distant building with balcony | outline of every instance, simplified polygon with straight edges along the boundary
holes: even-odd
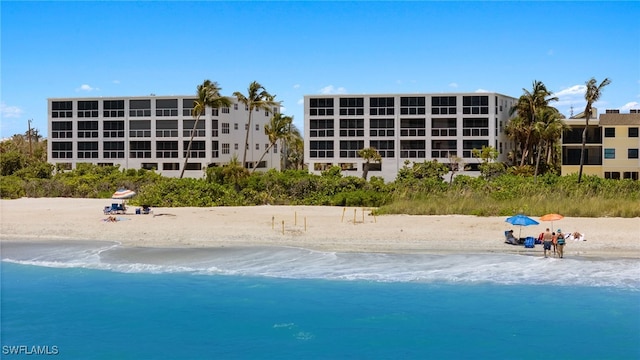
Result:
[[[117,165],[125,169],[154,169],[163,176],[176,177],[182,172],[192,131],[194,136],[185,170],[184,177],[203,177],[206,167],[226,165],[235,156],[241,163],[244,152],[248,115],[248,108],[233,97],[228,97],[232,102],[231,106],[217,109],[207,108],[196,125],[192,112],[195,98],[191,96],[145,96],[141,97],[48,98],[48,155],[49,162],[64,169],[71,169],[82,163],[90,163],[98,165]],[[246,167],[251,168],[269,146],[269,141],[264,132],[264,126],[274,114],[279,112],[279,107],[268,110],[255,110],[249,132]],[[276,145],[256,167],[260,169],[280,168],[280,152]]]
[[[505,126],[512,117],[509,110],[516,104],[516,98],[494,93],[433,93],[426,94],[326,95],[308,95],[304,97],[304,129],[305,161],[311,173],[319,174],[332,166],[339,166],[344,174],[358,176],[362,174],[364,160],[357,155],[359,150],[370,147],[377,149],[382,158],[382,162],[370,164],[368,175],[381,177],[388,181],[393,181],[406,161],[419,163],[434,160],[448,164],[454,156],[460,158],[468,170],[477,172],[480,161],[472,156],[472,151],[489,145],[499,151],[498,161],[506,161],[511,144],[504,133]]]
[[[608,110],[598,118],[596,109],[590,119],[587,131],[587,139],[585,149],[586,153],[583,170],[583,174],[615,179],[630,179],[637,180],[640,172],[640,160],[638,154],[640,147],[640,138],[638,134],[640,127],[640,110],[633,109],[628,113],[621,113],[617,110]],[[562,139],[562,175],[579,172],[582,141],[582,134],[585,127],[585,114],[579,114],[564,121],[571,129],[564,131]]]

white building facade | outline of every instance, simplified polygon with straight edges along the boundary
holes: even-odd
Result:
[[[407,159],[410,163],[436,160],[448,164],[453,156],[459,157],[469,171],[477,171],[480,161],[472,156],[472,150],[488,146],[494,147],[499,153],[498,161],[506,161],[511,146],[503,130],[512,116],[509,111],[516,104],[516,98],[494,93],[440,93],[432,94],[323,95],[308,95],[304,97],[304,129],[305,161],[310,172],[318,174],[332,166],[339,166],[345,175],[361,176],[364,160],[358,156],[358,150],[372,146],[380,153],[382,160],[379,164],[370,164],[369,177],[376,176],[392,182]]]
[[[98,165],[118,165],[125,169],[154,169],[163,176],[178,177],[182,170],[195,121],[192,115],[194,96],[148,96],[140,97],[56,98],[48,99],[48,161],[64,169],[73,169],[80,163],[90,163]],[[235,155],[240,163],[243,158],[249,109],[233,97],[229,97],[233,104],[219,109],[207,108],[197,123],[188,161],[183,176],[195,178],[203,177],[207,167],[226,165]],[[252,169],[270,145],[263,127],[280,108],[276,106],[268,111],[255,109],[249,131],[246,167]],[[273,168],[280,169],[280,150],[276,144],[255,168],[262,170]]]

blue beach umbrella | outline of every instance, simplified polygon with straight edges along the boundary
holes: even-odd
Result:
[[[506,219],[506,223],[507,222],[513,225],[517,225],[520,226],[519,237],[520,238],[522,226],[536,225],[540,224],[537,221],[527,216],[522,214],[518,214],[510,217]]]

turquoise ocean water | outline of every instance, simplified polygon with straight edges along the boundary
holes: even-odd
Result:
[[[33,243],[3,242],[1,269],[1,358],[130,359],[567,359],[640,359],[640,263],[635,260],[613,260],[576,258],[556,259],[506,254],[416,255],[319,252],[293,248],[124,249],[116,244],[103,242]]]

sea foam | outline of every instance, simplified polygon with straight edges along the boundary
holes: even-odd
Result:
[[[452,254],[444,255],[422,254],[350,253],[323,252],[299,248],[281,247],[160,248],[132,248],[109,242],[2,242],[2,260],[22,264],[51,267],[70,268],[74,267],[106,270],[127,273],[190,273],[198,275],[237,275],[297,279],[357,280],[385,282],[493,283],[507,285],[540,285],[614,287],[640,291],[640,262],[633,259],[545,258],[538,256],[506,254]]]

